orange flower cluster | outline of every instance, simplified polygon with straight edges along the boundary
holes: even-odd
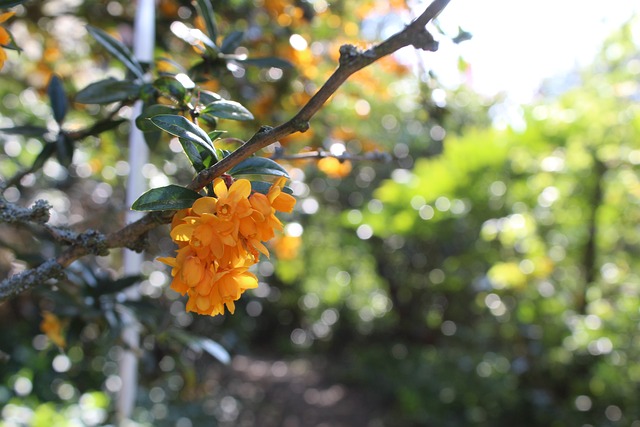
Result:
[[[11,37],[8,31],[4,28],[0,26],[0,69],[3,67],[4,63],[7,58],[7,55],[2,46],[8,45],[11,41]],[[14,15],[14,12],[8,12],[0,14],[0,23],[4,22]]]
[[[187,310],[212,316],[224,313],[225,307],[233,314],[235,310],[235,303],[245,290],[258,287],[257,277],[247,270],[258,261],[260,252],[269,257],[269,252],[263,243],[273,238],[275,229],[282,229],[282,224],[275,215],[276,211],[291,212],[295,204],[295,198],[282,191],[286,179],[282,178],[272,185],[267,194],[251,193],[251,183],[245,179],[238,179],[229,188],[223,179],[217,178],[213,186],[216,197],[203,197],[195,201],[192,207],[177,212],[172,223],[171,238],[179,246],[176,257],[159,258],[160,261],[172,267],[172,281],[171,288],[183,295],[188,294]]]

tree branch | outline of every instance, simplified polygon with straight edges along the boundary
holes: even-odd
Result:
[[[351,45],[341,45],[338,67],[323,85],[292,119],[276,127],[263,126],[248,140],[235,151],[211,167],[200,172],[186,188],[199,191],[218,177],[258,151],[293,133],[304,132],[309,129],[309,121],[351,75],[382,58],[397,51],[402,48],[411,45],[419,49],[433,51],[437,50],[437,44],[424,27],[441,13],[451,0],[434,0],[421,15],[401,31],[381,43],[363,51]],[[88,247],[75,242],[55,260],[50,260],[38,267],[19,274],[0,282],[0,302],[5,300],[49,278],[55,278],[62,274],[62,267],[66,267],[79,258],[96,251],[95,247]],[[100,251],[121,247],[125,247],[141,252],[145,246],[141,242],[149,231],[160,225],[170,222],[174,212],[170,211],[149,213],[140,219],[107,236],[105,240],[100,242]]]

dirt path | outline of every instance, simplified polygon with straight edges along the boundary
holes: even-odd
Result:
[[[221,403],[223,414],[228,411],[229,421],[223,421],[220,425],[226,427],[361,427],[378,427],[384,425],[373,416],[374,408],[365,394],[328,380],[323,368],[306,359],[298,359],[290,361],[272,361],[255,359],[244,356],[235,356],[226,377],[228,392],[234,397],[225,403],[224,397]]]

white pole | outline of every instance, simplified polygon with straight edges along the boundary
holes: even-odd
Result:
[[[121,381],[121,386],[116,405],[118,419],[120,426],[130,419],[134,408],[137,394],[138,382],[138,362],[140,325],[132,311],[127,309],[122,309],[121,316],[123,327],[122,337],[125,347],[119,364],[119,374]],[[130,207],[135,200],[147,189],[147,184],[141,172],[144,165],[148,162],[149,152],[142,132],[135,126],[134,119],[141,114],[143,105],[139,99],[134,105],[131,120],[131,127],[129,139],[129,163],[130,171],[127,183],[126,194],[126,204]],[[134,26],[134,55],[141,63],[152,64],[155,38],[155,0],[138,0]],[[144,259],[144,255],[124,248],[123,257],[123,272],[125,276],[140,274],[142,263]],[[127,298],[131,300],[140,299],[139,287],[135,284],[125,292]],[[138,212],[129,210],[126,214],[126,222],[131,223],[143,216]]]

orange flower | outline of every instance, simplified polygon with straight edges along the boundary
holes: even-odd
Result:
[[[251,183],[245,179],[239,179],[228,187],[224,180],[217,178],[213,184],[216,197],[203,197],[195,201],[191,208],[182,210],[175,214],[172,223],[171,238],[179,246],[176,257],[163,257],[158,260],[172,267],[172,289],[189,297],[186,308],[190,311],[211,316],[224,313],[225,307],[233,314],[236,302],[245,290],[257,287],[257,278],[247,270],[259,260],[259,252],[269,257],[269,253],[263,242],[273,237],[275,229],[282,229],[282,224],[274,215],[276,211],[292,212],[296,199],[281,191],[287,179],[281,177],[270,189],[267,195],[251,192]]]
[[[275,240],[272,246],[278,258],[282,260],[290,260],[295,258],[298,254],[302,241],[301,237],[295,236],[284,235]]]
[[[40,328],[42,332],[46,334],[50,341],[51,341],[59,347],[62,348],[66,347],[66,341],[63,335],[62,330],[62,325],[58,317],[52,313],[47,311],[42,312],[43,319],[40,324]]]
[[[4,27],[0,26],[0,46],[5,46],[9,44],[11,40],[11,35]],[[5,50],[0,47],[0,69],[2,68],[7,57]],[[8,12],[0,14],[0,23],[4,22],[14,15],[14,12]]]
[[[318,168],[328,176],[332,178],[342,178],[346,176],[350,173],[352,169],[351,162],[347,160],[343,161],[338,160],[334,157],[326,157],[321,159],[318,163]]]

